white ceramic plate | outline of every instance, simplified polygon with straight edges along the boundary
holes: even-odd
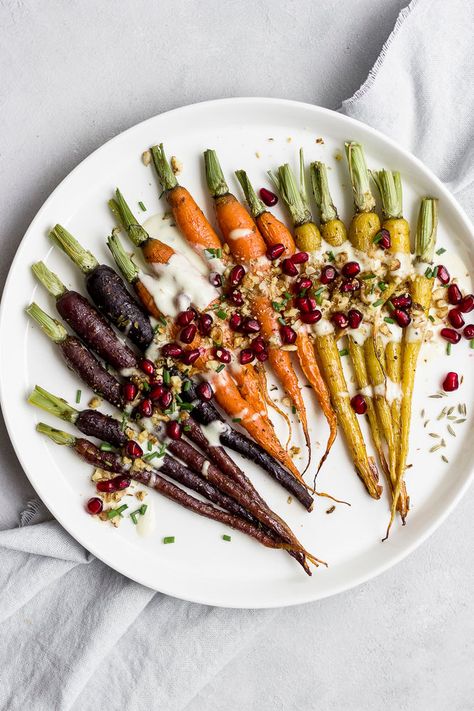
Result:
[[[53,313],[52,301],[34,282],[29,268],[32,262],[43,258],[68,285],[83,289],[80,276],[60,251],[51,249],[46,232],[59,221],[103,261],[110,261],[104,241],[113,224],[106,202],[118,185],[134,207],[142,200],[148,209],[143,218],[165,211],[152,169],[143,165],[140,154],[152,144],[163,141],[169,155],[176,154],[185,166],[180,178],[210,215],[210,204],[204,189],[201,153],[207,146],[216,148],[232,189],[239,193],[232,171],[245,166],[256,186],[266,185],[265,171],[287,161],[296,165],[298,146],[304,146],[307,160],[322,159],[331,166],[330,180],[334,198],[344,219],[350,219],[351,199],[345,161],[340,159],[344,140],[355,139],[365,144],[369,166],[398,169],[403,175],[405,214],[414,226],[420,197],[429,193],[440,198],[439,244],[448,250],[441,259],[459,270],[455,255],[459,253],[472,275],[474,258],[473,230],[463,212],[445,188],[420,162],[379,133],[338,113],[301,103],[271,99],[236,99],[204,103],[172,111],[137,125],[104,145],[76,168],[51,195],[33,221],[18,250],[4,292],[0,325],[1,385],[2,405],[10,437],[27,476],[49,509],[69,533],[101,560],[136,581],[167,594],[198,602],[229,607],[267,607],[297,604],[329,596],[365,581],[398,562],[432,533],[456,504],[469,484],[474,458],[474,439],[467,434],[472,426],[473,380],[472,355],[466,342],[454,348],[452,357],[439,356],[420,370],[416,388],[410,461],[414,466],[406,472],[412,507],[406,527],[395,526],[389,541],[381,544],[389,509],[386,491],[378,503],[368,496],[353,471],[340,437],[319,479],[320,488],[352,503],[351,508],[339,504],[330,516],[325,513],[332,502],[317,498],[315,512],[308,514],[260,470],[242,459],[244,469],[253,479],[272,507],[288,521],[307,548],[330,563],[328,569],[319,568],[310,580],[284,552],[267,550],[240,534],[192,514],[152,493],[150,497],[157,524],[151,537],[141,538],[130,521],[125,519],[119,529],[98,522],[84,512],[84,503],[93,493],[89,467],[64,448],[50,444],[33,430],[39,418],[59,427],[58,422],[27,405],[26,398],[35,382],[73,402],[78,387],[83,388],[82,405],[88,403],[87,391],[63,365],[52,344],[29,323],[22,310],[33,298]],[[435,421],[441,406],[455,406],[461,401],[468,405],[467,422],[456,425],[457,439],[446,433],[446,423]],[[443,400],[426,398],[439,389],[442,376],[451,368],[465,374],[461,389]],[[309,390],[305,389],[314,441],[324,443],[327,431],[322,417],[312,405]],[[440,459],[441,452],[427,453],[434,441],[426,432],[437,431],[445,437],[447,464]],[[419,413],[423,407],[431,424],[424,429]],[[162,545],[164,535],[176,537],[175,545]],[[232,543],[224,542],[222,534],[231,533]],[[463,277],[467,287],[473,290],[469,278]]]

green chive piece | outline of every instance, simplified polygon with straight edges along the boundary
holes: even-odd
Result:
[[[474,339],[471,339],[470,342],[470,348],[473,349],[474,349]]]
[[[219,365],[216,369],[216,372],[219,373],[225,368],[225,364],[223,364]]]
[[[158,320],[159,320],[162,325],[165,326],[167,325],[167,322],[165,318],[161,315]]]
[[[225,319],[227,316],[227,312],[226,312],[220,308],[217,312],[216,310],[216,315],[221,319]]]
[[[339,351],[339,355],[342,357],[347,356],[349,353],[348,348],[347,350],[346,348]]]
[[[76,393],[76,397],[75,401],[78,405],[79,404],[81,400],[82,392],[79,388]]]
[[[393,319],[389,317],[385,317],[384,320],[386,322],[390,324],[394,324],[395,323],[394,319]]]
[[[127,509],[128,509],[128,504],[124,504],[122,505],[116,509],[112,509],[107,512],[107,514],[108,520],[117,516],[121,516],[123,512]]]
[[[168,536],[163,538],[163,543],[166,544],[171,544],[175,542],[175,536]]]
[[[146,211],[146,209],[147,209],[142,201],[139,201],[138,204],[140,208],[142,211]]]
[[[374,308],[379,306],[383,304],[384,302],[384,300],[382,299],[377,299],[372,305]]]
[[[441,255],[445,253],[446,251],[446,249],[444,248],[439,248],[436,252],[437,255]]]
[[[387,288],[388,287],[387,283],[386,283],[382,281],[378,283],[378,287],[380,290],[380,291],[384,292]]]
[[[224,534],[222,537],[224,541],[229,542],[232,540],[230,535]]]
[[[432,273],[432,269],[430,267],[426,267],[428,268],[425,271],[424,276],[427,278],[432,278],[433,274]]]
[[[328,255],[328,259],[330,262],[334,262],[335,260],[335,256],[333,252],[331,251],[325,253]]]
[[[191,387],[191,381],[188,380],[184,382],[182,389],[185,392],[189,391],[189,390]]]
[[[451,355],[451,351],[452,345],[451,343],[447,343],[446,349],[446,353],[448,356]]]
[[[233,420],[232,421],[236,423],[237,423],[241,422],[241,418],[233,418]]]
[[[373,239],[373,243],[376,244],[380,242],[384,235],[382,230],[375,235]]]
[[[110,452],[114,451],[114,448],[108,443],[104,442],[100,444],[100,450],[106,452]]]
[[[166,385],[170,384],[170,374],[168,370],[164,369],[163,372],[163,381]]]
[[[139,522],[137,521],[137,517],[139,513],[139,510],[136,510],[130,514],[130,517],[135,526]]]
[[[361,276],[361,279],[364,280],[370,280],[376,278],[376,275],[372,273],[369,273],[369,274]]]
[[[431,315],[428,316],[428,317],[430,321],[434,323],[435,321],[434,317]]]
[[[321,286],[314,292],[314,296],[316,297],[320,295],[324,291],[326,287],[325,286]]]
[[[146,504],[144,504],[140,507],[139,512],[142,515],[144,515],[148,507],[148,505]]]
[[[293,414],[296,414],[297,410],[295,406],[293,404],[291,408]]]

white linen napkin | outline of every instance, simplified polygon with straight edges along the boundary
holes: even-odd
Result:
[[[163,596],[124,578],[91,556],[55,522],[43,520],[48,516],[41,504],[32,503],[20,528],[0,532],[0,708],[10,711],[63,711],[98,708],[133,710],[149,708],[171,711],[184,709],[217,674],[248,647],[273,619],[277,623],[282,611],[243,611],[218,609],[187,603]],[[417,0],[401,13],[394,30],[364,86],[351,98],[344,102],[342,110],[392,136],[426,162],[454,191],[463,189],[473,181],[472,101],[473,65],[471,44],[473,5],[463,0]],[[258,705],[261,709],[304,709],[314,679],[299,675],[298,661],[289,655],[280,669],[270,669],[261,683],[266,685],[265,700]],[[308,620],[314,618],[317,606],[307,607]],[[308,627],[311,638],[317,638],[317,625]]]

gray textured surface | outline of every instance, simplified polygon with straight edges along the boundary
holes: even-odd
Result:
[[[241,95],[281,96],[336,108],[361,85],[406,0],[329,0],[317,3],[312,0],[197,1],[113,3],[109,0],[80,2],[1,0],[0,9],[2,40],[0,44],[1,100],[0,125],[1,285],[18,243],[34,215],[51,190],[81,160],[110,137],[149,116],[180,105],[211,98]],[[350,593],[313,605],[285,611],[212,681],[188,707],[189,711],[250,708],[266,709],[266,685],[281,686],[281,698],[288,700],[288,687],[294,688],[294,709],[431,709],[463,711],[472,707],[472,614],[471,610],[473,579],[470,517],[474,496],[472,490],[446,524],[418,551],[392,571]],[[0,514],[0,527],[13,526],[31,491],[2,428],[0,432],[0,480],[4,494]],[[299,677],[285,675],[285,658],[296,657],[300,663]],[[314,692],[314,705],[308,706],[309,690]],[[115,652],[126,648],[126,634]]]

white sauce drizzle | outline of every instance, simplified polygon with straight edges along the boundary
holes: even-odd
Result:
[[[206,459],[203,463],[201,470],[202,475],[205,477],[207,477],[209,468],[211,466],[211,462],[207,460]]]
[[[225,432],[229,430],[229,425],[221,420],[215,420],[207,425],[202,425],[201,428],[211,447],[212,446],[221,446],[220,439],[220,435]]]
[[[372,329],[370,324],[366,322],[362,322],[357,329],[348,329],[347,333],[357,345],[362,346],[367,339],[370,335]]]
[[[371,385],[367,385],[362,388],[359,389],[359,393],[365,397],[370,398],[372,398],[374,393],[373,394],[373,389]]]
[[[334,332],[334,327],[328,319],[322,318],[321,320],[312,326],[313,331],[316,336],[323,336],[328,335]]]
[[[253,230],[246,228],[236,228],[229,233],[229,239],[234,240],[244,239],[248,237],[253,234]]]
[[[386,391],[385,396],[387,401],[390,405],[396,400],[401,400],[402,396],[402,393],[400,384],[393,381],[387,377],[386,380]]]

